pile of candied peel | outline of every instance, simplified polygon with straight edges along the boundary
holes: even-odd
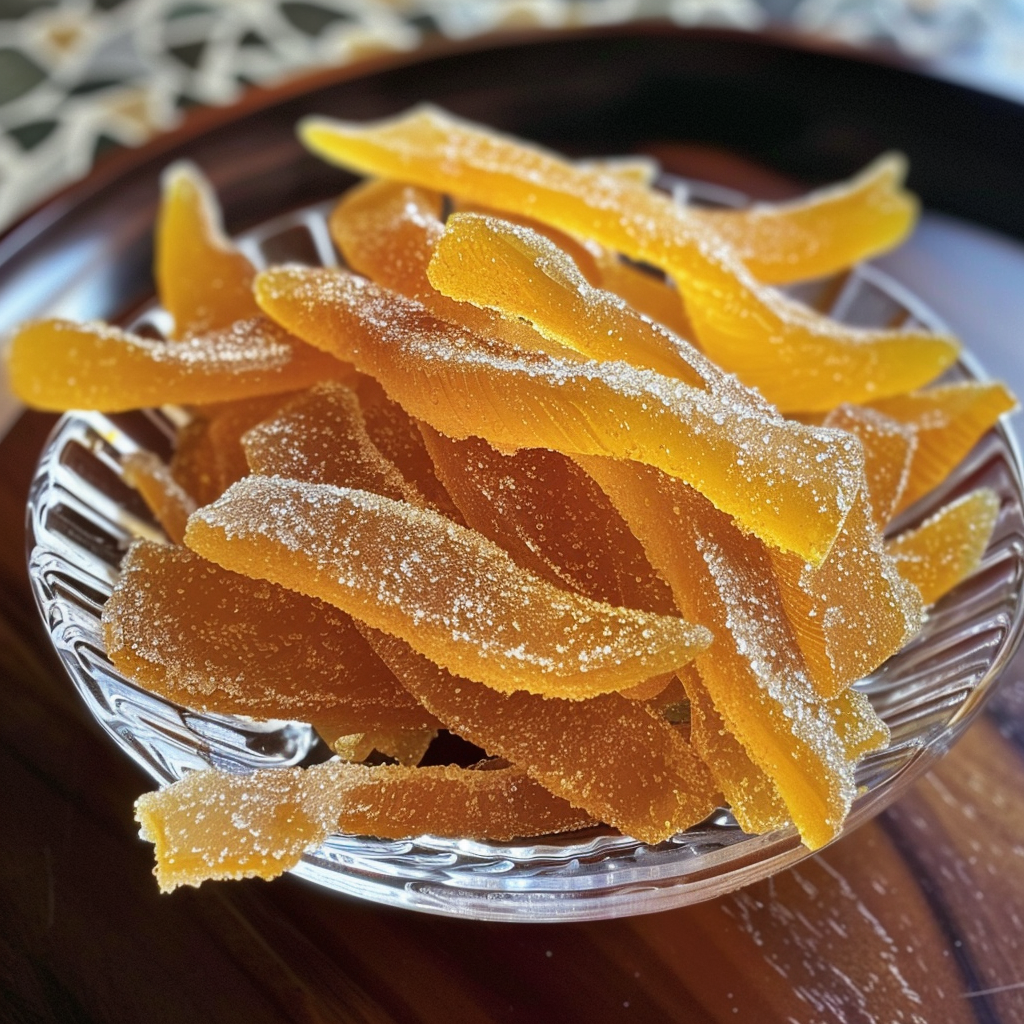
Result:
[[[158,695],[199,711],[310,722],[335,755],[320,765],[246,773],[201,770],[137,801],[143,835],[155,843],[160,886],[283,872],[334,830],[394,839],[426,833],[505,841],[604,824],[647,843],[659,843],[727,804],[744,830],[758,834],[793,824],[811,849],[836,837],[854,798],[857,761],[888,743],[887,728],[854,684],[918,632],[927,608],[977,567],[999,514],[997,495],[980,489],[946,506],[914,530],[886,536],[893,518],[939,484],[1014,400],[1002,383],[934,383],[958,358],[955,339],[914,327],[871,330],[847,326],[802,305],[777,286],[833,274],[900,242],[917,215],[899,157],[883,157],[850,181],[791,203],[728,211],[691,208],[653,187],[648,161],[581,165],[426,107],[377,124],[307,120],[300,135],[316,154],[369,177],[343,195],[328,222],[343,268],[273,267],[260,273],[223,235],[214,198],[195,167],[169,170],[157,229],[158,299],[175,322],[173,338],[152,340],[106,325],[47,320],[23,326],[8,351],[9,374],[22,399],[40,408],[116,411],[175,403],[191,410],[169,465],[144,452],[126,458],[123,470],[164,528],[168,543],[136,542],[102,617],[108,654],[117,669]],[[435,763],[440,731],[475,751],[475,763]]]

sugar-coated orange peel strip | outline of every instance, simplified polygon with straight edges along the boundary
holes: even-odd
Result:
[[[266,318],[258,317],[220,329],[168,342],[142,337],[106,324],[79,324],[59,319],[31,322],[17,331],[7,352],[7,366],[12,389],[27,405],[44,410],[61,411],[70,408],[88,408],[110,413],[166,404],[200,404],[306,388],[324,379],[347,379],[351,369],[293,337]]]
[[[419,768],[359,765],[333,761],[307,768],[265,769],[244,775],[214,770],[192,772],[161,791],[144,794],[135,805],[142,836],[156,845],[156,878],[165,893],[185,884],[196,886],[207,879],[274,878],[298,864],[304,851],[321,843],[334,830],[395,839],[424,834],[459,837],[468,834],[497,841],[574,829],[590,823],[589,817],[543,789],[516,767],[469,769],[446,766]]]
[[[433,512],[364,491],[252,476],[232,486],[219,500],[190,517],[185,540],[192,549],[228,569],[274,582],[331,603],[373,627],[398,635],[440,665],[505,692],[520,690],[575,699],[629,687],[684,664],[711,642],[711,633],[678,618],[612,607],[557,588],[515,565],[507,554],[486,538]]]
[[[833,702],[820,699],[789,625],[768,554],[754,536],[743,535],[729,519],[680,481],[647,467],[615,459],[579,459],[610,497],[644,547],[649,559],[670,585],[683,615],[708,624],[717,640],[693,662],[719,714],[751,758],[772,781],[807,847],[818,848],[836,836],[855,795],[854,767],[863,750],[852,755],[838,732],[841,719],[869,716],[877,729],[877,746],[884,746],[888,731],[867,705],[845,690]]]
[[[305,144],[324,158],[354,170],[443,190],[498,209],[524,214],[663,269],[679,287],[703,349],[727,371],[754,386],[784,411],[828,409],[842,401],[862,401],[919,387],[932,380],[955,361],[959,347],[954,339],[919,330],[865,330],[848,327],[814,312],[757,281],[733,249],[704,222],[699,222],[668,196],[621,178],[578,167],[541,149],[457,119],[437,109],[423,105],[393,119],[362,124],[310,118],[299,126]]]
[[[250,319],[259,314],[252,296],[252,282],[255,271],[249,260],[227,239],[222,229],[219,206],[206,179],[195,166],[187,162],[179,162],[166,169],[162,179],[162,197],[156,228],[155,277],[161,303],[174,319],[176,337],[228,327],[236,321]]]
[[[998,520],[1000,505],[998,495],[990,489],[983,488],[972,492],[941,508],[917,528],[900,534],[888,542],[887,549],[906,578],[918,587],[926,604],[933,604],[978,568]]]
[[[241,442],[250,471],[261,476],[277,476],[313,483],[352,487],[417,504],[425,503],[416,489],[408,484],[392,463],[380,451],[369,436],[356,391],[344,384],[332,383],[314,388],[290,402],[277,412],[250,429],[242,437]]]
[[[153,453],[139,450],[126,456],[122,462],[124,481],[139,493],[171,541],[178,544],[182,543],[188,518],[197,508],[195,500],[174,478],[169,466]]]
[[[519,692],[506,695],[446,672],[398,639],[363,627],[369,643],[415,697],[453,731],[519,766],[547,789],[601,820],[644,842],[657,843],[704,819],[720,803],[721,795],[711,775],[682,736],[664,718],[639,702],[611,693],[576,702]]]
[[[896,513],[907,508],[939,484],[1001,416],[1017,407],[1016,399],[1003,382],[969,381],[938,386],[873,402],[872,407],[887,416],[912,428],[917,439],[906,482],[896,508]]]
[[[524,449],[512,454],[501,454],[480,438],[448,439],[425,425],[421,427],[431,459],[467,523],[506,550],[517,563],[557,586],[567,588],[600,602],[674,615],[675,607],[668,587],[655,573],[636,538],[597,485],[569,457],[544,449]]]
[[[354,275],[328,269],[280,268],[261,273],[255,287],[262,308],[296,334],[377,378],[391,397],[440,432],[455,437],[481,436],[502,450],[541,446],[565,453],[625,457],[648,463],[686,480],[757,536],[816,565],[825,557],[853,502],[861,481],[863,456],[859,442],[847,434],[776,419],[696,387],[621,362],[565,361],[543,353],[514,351],[431,314],[422,306]]]
[[[570,256],[547,238],[526,227],[479,214],[453,214],[435,245],[427,273],[433,286],[451,298],[492,309],[506,317],[527,319],[545,338],[597,361],[623,361],[710,392],[740,409],[747,408],[777,420],[780,415],[757,393],[721,370],[686,341],[635,311],[615,294],[591,286]]]
[[[137,542],[125,556],[120,577],[103,611],[104,647],[117,669],[155,693],[199,711],[311,722],[329,744],[341,736],[363,731],[419,734],[438,728],[438,722],[414,701],[367,645],[347,615],[329,605],[275,585],[225,570],[188,550],[150,542]]]
[[[784,284],[830,274],[882,253],[900,243],[909,234],[917,218],[919,205],[915,197],[902,187],[907,173],[907,160],[902,154],[891,153],[880,156],[852,179],[817,190],[794,201],[773,204],[758,203],[740,211],[690,209],[691,216],[710,225],[721,238],[729,243],[754,275],[766,283]]]

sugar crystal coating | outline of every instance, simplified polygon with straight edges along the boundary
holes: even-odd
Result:
[[[94,323],[81,325],[57,318],[25,324],[14,336],[6,357],[12,388],[29,405],[41,409],[94,408],[108,413],[164,404],[203,403],[282,392],[311,385],[323,379],[344,379],[349,373],[344,365],[298,340],[262,316],[168,342],[142,337],[109,325]]]
[[[501,450],[541,446],[569,454],[612,455],[647,462],[689,482],[746,528],[781,548],[796,551],[809,561],[818,563],[827,552],[853,502],[860,481],[863,456],[859,442],[849,434],[781,420],[686,383],[620,362],[566,361],[543,353],[513,351],[459,326],[435,318],[421,306],[353,275],[323,269],[285,268],[265,272],[257,278],[257,296],[263,309],[302,337],[377,377],[388,393],[411,413],[441,432],[455,437],[482,436]]]
[[[186,706],[209,712],[310,721],[328,742],[355,732],[418,732],[437,729],[437,721],[414,701],[370,648],[346,615],[329,605],[262,580],[254,580],[226,570],[185,549],[139,541],[123,561],[120,578],[103,611],[105,649],[117,668],[154,692]]]
[[[926,604],[932,604],[976,570],[989,543],[999,515],[1000,503],[998,496],[993,490],[983,488],[972,492],[946,505],[915,529],[900,534],[887,543],[887,550],[895,560],[901,572],[919,589]]]
[[[356,765],[333,761],[307,768],[266,769],[243,775],[214,770],[192,772],[165,789],[140,797],[135,806],[142,837],[156,844],[156,876],[163,892],[211,879],[272,878],[297,865],[304,851],[321,843],[334,830],[398,839],[425,833],[504,840],[582,827],[589,819],[512,767],[477,770],[444,766],[421,768]]]
[[[643,841],[657,843],[708,816],[720,800],[719,792],[706,768],[677,731],[665,719],[642,704],[612,693],[576,702],[524,693],[504,694],[447,673],[397,638],[363,628],[369,642],[415,697],[457,733],[518,765],[546,788],[595,817]]]
[[[198,511],[190,518],[185,540],[192,549],[228,568],[275,582],[334,604],[367,624],[398,635],[439,664],[504,691],[520,689],[577,699],[634,685],[684,664],[711,641],[709,631],[676,618],[602,604],[557,588],[515,565],[505,552],[481,535],[434,512],[363,491],[253,476],[233,485],[217,502]]]

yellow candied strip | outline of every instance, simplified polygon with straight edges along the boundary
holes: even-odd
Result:
[[[453,731],[485,749],[514,762],[547,789],[604,822],[641,841],[656,844],[702,820],[719,805],[721,796],[709,772],[679,732],[660,715],[639,702],[614,693],[575,702],[523,693],[503,694],[446,672],[398,639],[364,627],[366,639],[412,694]]]
[[[610,497],[643,545],[652,564],[670,584],[680,612],[710,625],[716,642],[693,660],[717,712],[749,756],[775,785],[806,845],[814,850],[837,836],[855,795],[854,771],[857,758],[866,751],[864,743],[852,753],[840,730],[855,730],[867,737],[873,730],[860,721],[866,716],[877,725],[876,746],[884,745],[887,734],[883,723],[848,690],[832,701],[823,700],[816,691],[788,623],[768,554],[755,538],[741,534],[729,520],[684,484],[647,467],[618,460],[588,458],[579,460]]]
[[[926,604],[934,603],[978,568],[998,519],[1000,504],[998,495],[990,489],[984,488],[970,493],[943,507],[916,529],[902,533],[887,543],[887,551],[895,559],[901,573],[919,589]]]
[[[351,169],[452,192],[473,202],[529,216],[663,269],[678,285],[702,347],[722,368],[758,389],[784,412],[826,410],[843,401],[861,401],[911,390],[929,382],[955,361],[960,346],[954,339],[918,330],[867,330],[848,327],[814,312],[756,280],[728,243],[667,196],[627,180],[579,167],[545,151],[454,118],[435,108],[421,106],[393,120],[363,124],[309,118],[299,126],[305,145],[323,157]]]
[[[870,404],[878,411],[912,428],[917,438],[906,483],[896,509],[897,513],[908,507],[939,484],[1001,416],[1017,407],[1016,399],[1003,382],[969,381],[932,387],[915,393],[896,396]]]
[[[259,313],[252,296],[252,281],[256,272],[249,260],[235,248],[223,233],[218,204],[206,179],[194,165],[180,161],[168,168],[162,178],[162,198],[155,231],[156,241],[155,273],[158,295],[162,304],[175,319],[175,336],[227,327],[235,321],[251,319]]]
[[[775,419],[676,380],[620,362],[565,361],[540,353],[521,353],[490,343],[466,329],[432,317],[422,306],[352,275],[324,269],[284,268],[261,273],[256,284],[258,300],[267,313],[313,344],[355,363],[360,370],[376,377],[392,398],[440,432],[457,437],[480,436],[502,450],[541,446],[568,454],[610,455],[648,462],[686,481],[767,542],[817,564],[825,557],[850,508],[861,480],[863,457],[859,442],[848,434]]]
[[[185,541],[192,549],[226,568],[273,582],[332,604],[371,626],[399,636],[436,663],[504,692],[519,690],[576,700],[629,687],[686,663],[712,640],[709,631],[674,617],[612,607],[557,588],[516,566],[507,554],[486,538],[433,512],[366,492],[271,478],[250,477],[232,486],[217,502],[198,511],[189,520]]]
[[[169,342],[144,338],[105,324],[80,324],[58,319],[28,323],[16,333],[7,352],[7,366],[12,390],[29,406],[52,411],[86,407],[108,413],[169,404],[197,404],[276,393],[310,386],[324,379],[345,379],[352,375],[349,367],[298,340],[262,316],[224,329]]]
[[[475,214],[453,214],[436,244],[427,273],[433,286],[454,299],[495,310],[507,317],[528,319],[545,338],[597,361],[621,361],[671,377],[712,393],[729,403],[754,410],[772,419],[782,418],[760,395],[721,370],[685,340],[639,314],[613,293],[592,287],[567,252],[533,230],[492,217]]]
[[[448,766],[421,768],[357,765],[333,761],[307,768],[265,769],[244,775],[215,770],[195,771],[160,791],[142,795],[135,804],[141,837],[155,844],[157,880],[163,892],[213,879],[274,878],[297,865],[304,851],[316,846],[337,830],[386,838],[405,838],[425,833],[507,841],[519,837],[574,829],[586,825],[590,818],[541,788],[518,768],[466,769]]]
[[[853,178],[812,192],[794,201],[779,203],[757,203],[743,210],[690,210],[691,216],[713,228],[735,251],[757,278],[767,283],[782,284],[828,275],[886,251],[901,242],[912,229],[920,209],[916,198],[902,188],[907,172],[907,158],[895,152],[880,156]]]

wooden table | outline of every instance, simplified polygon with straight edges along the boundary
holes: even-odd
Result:
[[[107,739],[87,714],[51,650],[30,596],[25,568],[23,519],[28,482],[52,418],[28,412],[0,444],[0,951],[0,1020],[16,1022],[434,1022],[754,1022],[758,1024],[1024,1022],[1024,658],[1018,657],[982,716],[937,767],[882,816],[791,871],[709,903],[649,916],[587,924],[519,925],[469,922],[396,911],[333,895],[294,879],[213,884],[160,897],[152,873],[152,848],[138,838],[131,804],[151,784]],[[1024,249],[939,218],[929,218],[912,246],[889,261],[892,269],[938,308],[1021,393],[1019,335],[1024,316]],[[774,181],[749,176],[736,182],[768,195]],[[693,153],[673,156],[678,170],[701,173]],[[953,298],[965,291],[980,298],[966,314]],[[133,281],[118,282],[125,296],[135,297]],[[713,171],[721,180],[733,166],[727,160]]]

